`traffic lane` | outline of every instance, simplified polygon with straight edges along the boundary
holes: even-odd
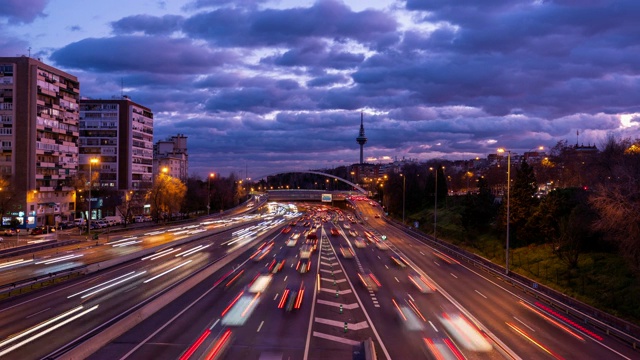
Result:
[[[102,285],[92,285],[90,281],[84,281],[55,292],[54,296],[37,296],[34,301],[25,301],[3,313],[3,320],[2,335],[6,336],[17,333],[24,329],[44,322],[50,319],[52,314],[61,314],[70,309],[81,305],[85,308],[97,305],[100,310],[93,312],[90,321],[85,321],[92,326],[96,326],[149,297],[168,286],[192,273],[213,258],[212,254],[203,253],[194,255],[195,262],[190,266],[183,266],[181,271],[172,271],[172,276],[151,281],[153,277],[166,272],[168,267],[178,268],[174,265],[182,259],[153,263],[143,260],[131,264],[125,269],[121,268],[116,271],[112,271],[105,277],[111,280],[102,281]],[[67,329],[63,335],[43,337],[44,343],[40,346],[34,346],[40,356],[45,355],[47,351],[52,351],[57,346],[61,346],[81,334],[81,330],[76,326],[72,329]],[[3,323],[19,317],[27,311],[32,315],[27,319],[23,319],[19,322]],[[20,354],[30,349],[18,349]],[[19,324],[20,328],[15,328],[13,324]],[[25,356],[36,355],[29,353],[24,353]],[[107,290],[100,292],[96,292],[101,289]]]
[[[176,235],[169,231],[183,227],[162,225],[151,228],[137,229],[116,235],[103,234],[98,240],[90,240],[80,243],[57,248],[48,249],[29,254],[5,259],[0,265],[0,284],[9,284],[39,276],[90,264],[108,260],[115,257],[128,255],[135,252],[176,241],[185,238],[184,234]],[[36,262],[55,258],[63,255],[77,255],[73,262],[59,263],[49,266],[35,265]],[[221,224],[217,225],[205,225],[208,231],[213,234],[234,230],[229,224]],[[237,221],[234,225],[247,227],[259,222],[259,220],[249,220],[245,221]],[[127,238],[132,238],[133,245],[129,246],[116,245]],[[15,260],[23,260],[23,262],[6,267],[1,266]]]
[[[542,304],[536,299],[527,294],[516,294],[517,288],[511,288],[507,291],[502,286],[498,286],[491,280],[461,265],[447,266],[442,264],[444,278],[447,272],[451,275],[446,284],[440,282],[441,286],[448,292],[458,294],[456,298],[461,305],[468,310],[511,348],[519,354],[529,354],[537,350],[540,356],[545,356],[549,353],[566,358],[574,357],[579,354],[585,358],[610,358],[617,355],[603,345],[613,347],[626,356],[637,356],[637,353],[627,352],[613,344],[606,345],[594,336],[580,330],[581,325],[575,326],[565,323],[554,315],[543,311],[547,304]],[[472,274],[463,274],[468,271]]]
[[[461,274],[456,271],[466,271],[467,268],[455,262],[448,264],[446,255],[440,258],[432,258],[432,254],[440,254],[423,244],[402,244],[402,240],[393,243],[399,248],[404,248],[409,257],[426,269],[427,274],[447,291],[455,295],[463,304],[482,324],[491,325],[487,327],[503,340],[508,339],[505,343],[516,352],[530,353],[533,347],[541,349],[539,345],[533,343],[526,338],[539,338],[542,333],[545,341],[537,341],[551,352],[570,357],[575,355],[576,349],[583,349],[582,345],[573,343],[577,338],[570,333],[564,331],[558,332],[558,328],[545,320],[537,319],[537,322],[544,330],[536,334],[526,334],[533,332],[517,322],[529,314],[523,307],[518,305],[518,298],[505,292],[490,281],[484,281],[471,274]],[[598,346],[591,352],[599,356],[611,356],[611,352],[604,347]],[[488,307],[478,306],[485,297],[492,299]],[[522,293],[517,296],[524,296],[531,301],[536,301],[527,294]],[[453,290],[446,290],[457,283],[461,284]],[[393,238],[401,240],[401,236]],[[433,252],[429,255],[427,251]]]
[[[168,326],[153,336],[141,347],[131,354],[132,358],[176,359],[207,329],[213,327],[211,331],[215,334],[225,327],[220,323],[221,315],[238,294],[245,289],[257,273],[263,271],[270,260],[266,258],[260,261],[247,260],[253,254],[255,249],[251,249],[220,271],[172,303],[95,354],[91,358],[102,359],[118,358],[130,351],[132,346],[140,343],[154,331],[160,328],[172,317],[184,309],[185,304],[190,304],[197,298],[208,291],[207,295],[178,317]],[[268,315],[275,312],[270,311],[269,306],[274,301],[270,297],[273,293],[265,293],[260,296],[260,303],[250,319],[256,316],[256,312]],[[234,339],[240,339],[234,334],[241,328],[250,327],[246,324],[239,328],[233,327]],[[222,274],[229,274],[235,267],[235,272],[220,282]],[[257,332],[255,327],[251,327],[250,338],[255,337]],[[277,277],[270,286],[274,286],[274,292],[278,287]],[[214,335],[207,337],[206,342],[213,341]],[[225,286],[231,279],[236,279],[231,285]],[[211,291],[212,286],[217,283],[217,287]],[[206,348],[207,342],[199,347]],[[283,273],[291,271],[283,269]],[[242,273],[237,280],[236,275]]]
[[[278,256],[285,256],[286,260],[285,266],[279,273],[275,274],[269,287],[260,296],[260,302],[253,314],[243,326],[232,329],[234,337],[226,357],[230,359],[251,358],[257,358],[264,353],[279,354],[284,358],[299,359],[303,358],[315,281],[315,273],[299,274],[296,270],[298,256],[292,254],[296,249],[284,247],[282,252]],[[283,304],[284,308],[278,308],[286,289],[298,292],[301,288],[301,284],[304,291],[300,309],[290,311],[286,310],[286,299]],[[318,260],[313,256],[312,263]]]
[[[380,321],[395,322],[396,328],[401,327],[404,337],[410,337],[415,347],[414,351],[426,351],[425,341],[434,341],[439,344],[450,343],[454,350],[443,349],[445,351],[461,353],[470,359],[479,358],[497,359],[503,356],[494,349],[487,349],[478,354],[475,349],[471,350],[467,348],[454,339],[448,336],[437,315],[436,309],[447,306],[448,300],[438,294],[423,294],[407,279],[411,268],[407,266],[403,268],[397,263],[390,260],[392,254],[401,261],[400,256],[389,250],[382,250],[370,245],[366,248],[356,250],[363,267],[368,267],[382,285],[376,295],[385,316]],[[385,334],[390,337],[397,337],[398,333],[393,330]],[[406,351],[407,347],[398,347],[393,350],[399,352]],[[381,333],[389,327],[382,328]],[[404,353],[399,356],[405,356],[408,354]],[[456,348],[454,343],[459,343]]]

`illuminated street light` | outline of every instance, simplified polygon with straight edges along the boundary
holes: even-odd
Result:
[[[505,148],[501,148],[497,150],[500,153],[508,152],[507,184],[507,203],[506,210],[507,208],[506,219],[506,225],[507,229],[506,240],[506,253],[505,257],[506,261],[506,275],[510,274],[509,273],[509,251],[510,229],[510,164],[511,152],[508,150],[503,149]]]
[[[88,206],[87,227],[87,232],[90,233],[91,227],[91,215],[92,213],[91,204],[92,194],[91,196],[92,188],[92,165],[94,164],[98,164],[100,159],[96,158],[91,158],[89,161],[89,177],[90,179],[89,184],[88,199],[89,203]]]
[[[210,197],[210,180],[215,177],[215,175],[214,173],[210,173],[208,179],[208,194],[207,211],[207,215],[210,215],[210,206],[211,202]]]
[[[405,222],[405,190],[406,176],[405,178],[404,174],[400,174],[401,177],[403,177],[403,206],[402,215],[402,219],[403,225]]]

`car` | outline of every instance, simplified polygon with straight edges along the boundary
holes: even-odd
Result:
[[[69,229],[75,227],[75,224],[72,222],[63,222],[58,225],[58,228],[61,230]]]
[[[389,246],[383,241],[378,240],[377,242],[376,240],[376,247],[380,250],[388,250],[389,248]]]
[[[417,273],[413,273],[408,276],[410,282],[422,293],[431,293],[435,291],[436,289],[426,278]]]
[[[375,214],[374,218],[375,217],[376,218],[380,218],[380,215],[379,214]]]
[[[360,237],[357,237],[354,241],[354,243],[355,247],[360,248],[364,248],[366,247],[366,243],[364,239]]]
[[[4,240],[1,236],[0,238],[0,242],[3,242]]]
[[[274,274],[280,272],[283,268],[285,264],[286,260],[283,258],[275,258],[277,259],[273,259],[268,268],[270,273]]]
[[[350,248],[341,246],[340,249],[341,255],[342,253],[343,258],[348,259],[353,258],[354,256],[353,250]]]
[[[44,229],[41,227],[38,227],[31,229],[29,233],[31,235],[39,235],[44,233]]]
[[[305,290],[304,287],[304,283],[301,283],[300,288],[296,289],[289,287],[285,289],[278,304],[278,308],[283,309],[288,312],[299,309],[301,307]]]
[[[5,236],[12,236],[17,235],[17,231],[15,229],[7,228],[5,229],[3,229],[2,234]]]
[[[300,274],[308,273],[311,267],[311,261],[308,257],[307,259],[300,259],[297,264],[296,269]]]
[[[369,273],[358,273],[358,276],[361,281],[362,284],[368,289],[372,291],[377,291],[381,285],[379,281],[377,279],[372,273],[368,272]]]
[[[395,255],[391,255],[390,258],[391,261],[393,265],[395,265],[400,268],[406,268],[407,266],[406,260],[400,256]]]

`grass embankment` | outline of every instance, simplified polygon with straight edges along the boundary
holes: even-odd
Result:
[[[640,325],[640,280],[630,269],[618,254],[606,253],[588,253],[580,254],[577,267],[571,268],[555,254],[551,244],[538,244],[525,247],[511,249],[510,270],[515,272],[601,310],[636,324]],[[504,266],[505,260],[505,238],[499,238],[493,234],[481,234],[470,240],[459,223],[458,215],[454,211],[438,208],[437,229],[438,238],[477,254],[497,264]],[[425,219],[433,219],[433,211],[424,211],[409,218],[410,224],[415,220],[420,220],[420,229],[427,234],[433,234],[433,222]]]

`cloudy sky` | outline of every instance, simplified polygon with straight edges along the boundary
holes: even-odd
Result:
[[[190,173],[204,176],[211,171],[256,177],[280,171],[338,167],[359,161],[358,135],[360,112],[364,112],[366,136],[365,156],[369,162],[387,162],[394,159],[462,159],[484,157],[503,146],[519,154],[541,145],[552,148],[559,140],[599,145],[609,133],[621,138],[637,138],[640,109],[640,0],[367,0],[192,0],[178,1],[134,0],[84,1],[72,0],[3,0],[0,22],[0,57],[29,54],[79,77],[82,97],[109,98],[125,93],[134,101],[152,109],[155,115],[155,141],[180,133],[189,137]]]

